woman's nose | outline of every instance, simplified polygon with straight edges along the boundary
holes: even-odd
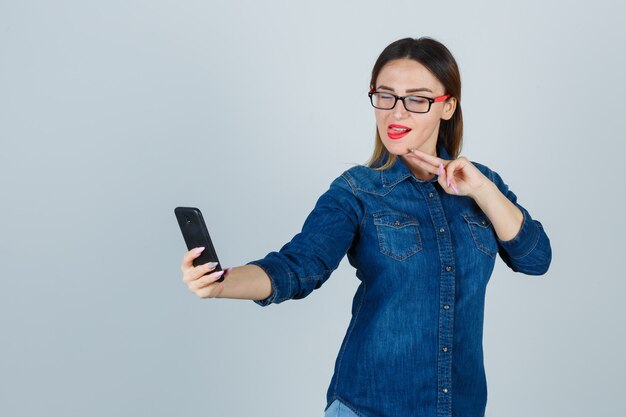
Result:
[[[396,106],[392,109],[394,118],[399,119],[405,118],[408,114],[408,112],[405,108],[403,102],[400,100],[398,100],[395,105]]]

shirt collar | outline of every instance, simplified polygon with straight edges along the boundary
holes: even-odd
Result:
[[[417,179],[401,157],[397,157],[395,163],[388,169],[381,171],[381,179],[384,187],[393,187],[398,183],[408,178],[414,177],[415,180],[419,182],[437,182],[438,178],[437,174],[430,180]],[[450,159],[450,157],[443,145],[437,145],[437,156],[443,159]]]

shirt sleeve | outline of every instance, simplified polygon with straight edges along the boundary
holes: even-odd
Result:
[[[277,304],[289,299],[301,299],[310,294],[313,290],[321,287],[338,265],[351,246],[358,231],[362,214],[362,208],[344,174],[333,181],[328,189],[318,200],[314,208],[306,219],[300,233],[296,235],[277,252],[271,252],[261,259],[249,262],[262,268],[270,278],[272,289],[271,295],[262,300],[253,300],[257,305],[266,306],[272,303]]]
[[[506,183],[502,179],[499,174],[490,169],[490,179],[507,198],[518,207],[523,214],[523,219],[521,227],[516,236],[509,240],[503,241],[496,236],[499,248],[499,254],[501,258],[513,271],[523,273],[529,275],[542,275],[546,273],[551,262],[552,255],[550,241],[542,225],[538,220],[534,220],[526,209],[517,202],[517,196],[511,191]]]

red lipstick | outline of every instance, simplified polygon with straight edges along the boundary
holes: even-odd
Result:
[[[390,124],[388,127],[387,131],[387,135],[390,139],[395,140],[401,139],[403,137],[409,133],[412,129],[406,126],[395,124]]]

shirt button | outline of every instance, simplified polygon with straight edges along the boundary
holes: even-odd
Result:
[[[448,389],[447,388],[443,388],[442,390],[444,393],[448,393]]]
[[[395,226],[399,226],[400,224],[400,222],[399,221],[395,221],[394,224]]]
[[[447,305],[445,305],[442,307],[446,310],[449,310],[450,306],[446,304]]]
[[[448,348],[447,347],[443,347],[442,351],[443,349],[443,352],[447,352],[448,350]]]
[[[483,225],[486,225],[486,221],[484,219],[482,222]]]
[[[439,229],[439,232],[443,233],[445,230],[443,227]]]
[[[429,196],[431,199],[434,195],[431,191],[428,196]]]
[[[446,266],[445,270],[449,272],[450,270],[451,272],[452,267],[450,266]]]

